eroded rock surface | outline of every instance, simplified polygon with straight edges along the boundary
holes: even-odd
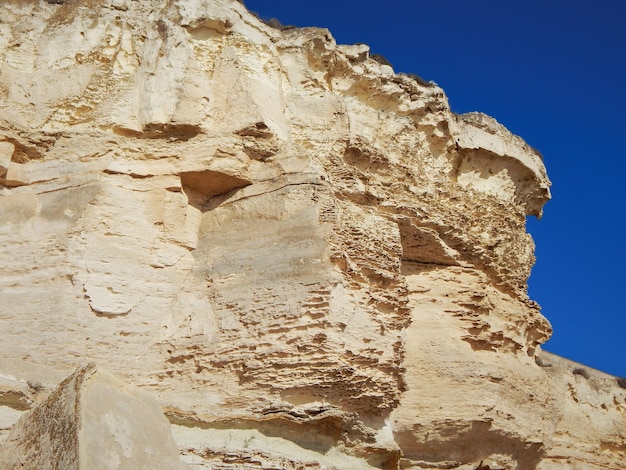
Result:
[[[0,449],[0,468],[7,469],[109,469],[182,469],[187,467],[179,460],[178,450],[171,435],[170,426],[155,400],[146,393],[126,385],[110,374],[91,364],[79,369],[59,385],[45,401],[23,415],[14,426]]]
[[[535,363],[540,345],[550,337],[551,327],[527,294],[526,282],[534,260],[534,244],[524,228],[526,215],[540,216],[551,187],[540,154],[485,114],[454,115],[441,88],[399,73],[371,58],[367,45],[340,46],[324,28],[277,30],[263,23],[234,0],[75,0],[60,2],[9,0],[0,5],[0,219],[0,284],[6,307],[0,316],[0,373],[37,385],[39,397],[87,360],[93,360],[156,396],[171,420],[184,458],[207,468],[332,468],[562,468],[566,464],[618,469],[624,461],[623,437],[626,397],[614,380],[601,393],[594,388],[586,405],[561,399],[564,393],[579,397],[578,376],[553,374]],[[576,414],[584,405],[595,430],[586,432]],[[17,401],[38,400],[32,390]]]

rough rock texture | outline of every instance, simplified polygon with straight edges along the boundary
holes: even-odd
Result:
[[[366,45],[339,46],[325,28],[276,30],[257,19],[235,0],[102,0],[34,1],[6,0],[0,6],[0,287],[5,307],[0,315],[0,371],[12,385],[0,395],[0,413],[8,423],[82,363],[91,359],[156,396],[174,425],[174,434],[186,462],[207,468],[402,468],[497,469],[623,468],[626,457],[626,391],[612,378],[586,379],[564,366],[540,367],[535,361],[552,328],[527,295],[526,283],[534,258],[534,244],[525,229],[525,216],[540,216],[551,186],[539,154],[488,116],[477,113],[459,116],[450,111],[444,91],[373,60]]]
[[[97,470],[120,469],[157,469],[170,470],[187,468],[179,459],[177,447],[171,435],[169,423],[163,415],[157,403],[146,393],[127,386],[110,374],[91,364],[79,369],[64,381],[59,386],[45,401],[22,416],[14,426],[0,450],[0,468],[7,469],[25,468],[30,469],[89,469]]]

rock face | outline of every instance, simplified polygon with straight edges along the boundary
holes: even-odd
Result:
[[[169,424],[155,401],[145,393],[127,386],[108,373],[98,369],[92,364],[78,370],[60,384],[58,388],[42,403],[24,415],[15,425],[0,450],[0,468],[48,469],[52,468],[105,470],[112,469],[182,469],[187,467],[179,460],[178,450],[172,437]]]
[[[6,307],[0,316],[0,371],[10,384],[0,402],[10,423],[16,411],[44,399],[49,389],[86,361],[94,361],[156,396],[174,427],[174,434],[186,462],[207,468],[284,468],[619,469],[626,460],[626,392],[613,377],[572,374],[572,364],[537,365],[541,344],[549,338],[552,328],[528,296],[526,283],[534,258],[534,245],[525,228],[525,216],[540,216],[550,185],[540,154],[483,114],[454,115],[441,88],[393,70],[370,57],[367,45],[340,46],[324,28],[276,30],[257,19],[235,0],[69,0],[65,2],[9,0],[2,2],[0,30],[0,287]]]

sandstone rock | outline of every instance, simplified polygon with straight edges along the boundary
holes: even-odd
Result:
[[[154,400],[145,393],[126,385],[113,376],[91,364],[78,370],[60,384],[58,388],[42,403],[21,417],[0,449],[0,468],[57,469],[166,469],[187,468],[178,458],[178,451],[172,438],[169,424]]]
[[[9,0],[0,4],[0,260],[0,287],[6,307],[0,316],[0,372],[14,379],[17,396],[23,383],[56,384],[82,363],[92,360],[154,394],[175,426],[180,451],[191,464],[222,468],[332,468],[558,468],[564,464],[603,468],[623,468],[624,393],[612,378],[589,385],[565,366],[541,367],[535,361],[552,328],[527,293],[527,281],[534,259],[534,244],[525,229],[526,215],[540,216],[551,186],[539,153],[483,114],[454,115],[440,87],[400,73],[372,58],[366,45],[340,46],[325,28],[274,29],[253,16],[236,0],[75,0],[63,2]],[[23,398],[26,407],[43,399],[43,392]]]
[[[21,380],[11,376],[0,374],[0,444],[4,441],[10,430],[24,412],[30,408],[33,404],[37,393],[41,388],[40,384],[30,384],[25,380]]]

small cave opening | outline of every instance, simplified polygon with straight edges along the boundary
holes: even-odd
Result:
[[[182,188],[189,200],[189,204],[202,212],[206,212],[212,207],[211,200],[219,196],[224,196],[235,191],[251,184],[248,180],[217,171],[207,170],[202,171],[194,171],[184,172],[179,174],[181,181]]]
[[[444,266],[454,266],[459,264],[455,257],[456,251],[449,247],[441,238],[439,234],[435,229],[424,226],[418,225],[414,219],[408,218],[399,218],[398,223],[402,248],[402,262],[418,263],[431,265]]]

